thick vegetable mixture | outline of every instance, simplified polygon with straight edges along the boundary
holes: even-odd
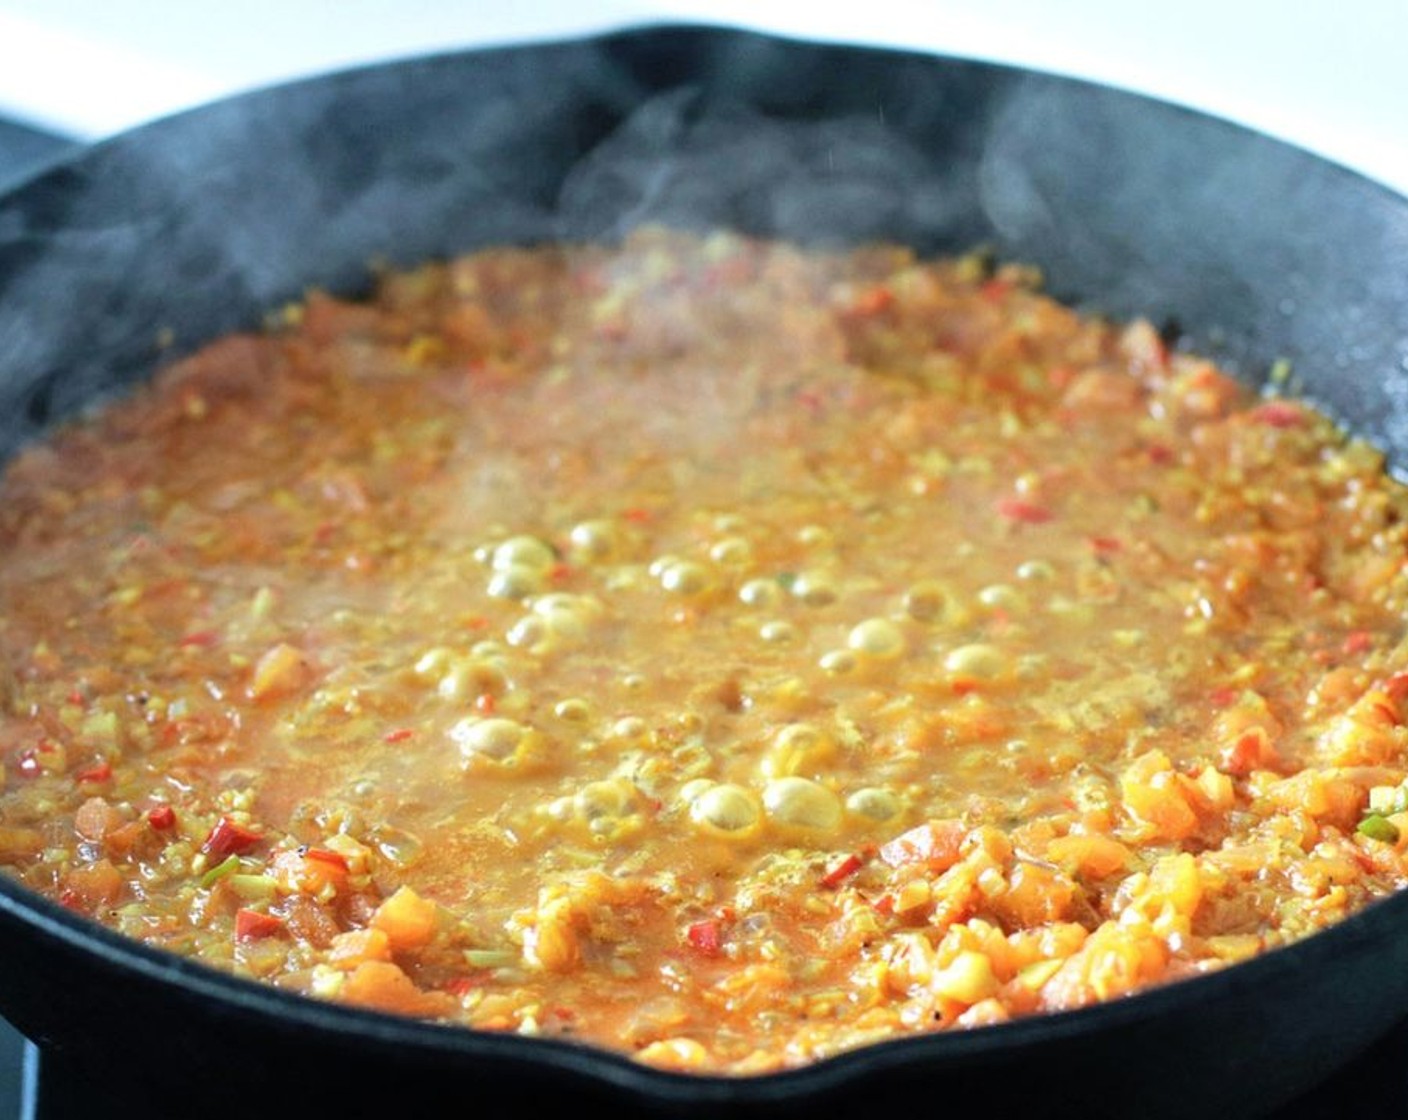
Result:
[[[0,486],[0,860],[19,881],[128,936],[301,994],[484,1029],[580,1039],[668,1068],[746,1074],[799,1065],[864,1043],[1078,1007],[1232,964],[1314,932],[1408,882],[1408,673],[1405,496],[1374,454],[1299,402],[1252,396],[1204,359],[1170,351],[1146,322],[1120,328],[1080,317],[1037,293],[1029,271],[878,247],[830,256],[723,234],[702,238],[653,230],[610,248],[499,249],[385,278],[365,305],[313,293],[263,335],[224,338],[166,371],[152,385],[19,455]]]

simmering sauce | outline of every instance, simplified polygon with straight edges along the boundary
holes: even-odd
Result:
[[[1405,495],[1374,454],[1300,402],[1253,396],[1203,358],[1169,351],[1152,328],[1086,319],[1039,294],[1031,270],[967,259],[933,262],[885,245],[829,255],[740,237],[646,230],[619,247],[498,249],[384,278],[367,304],[312,293],[265,334],[224,338],[15,458],[0,484],[0,861],[17,880],[135,939],[300,993],[481,1028],[579,1039],[670,1068],[742,1074],[796,1066],[863,1043],[1077,1007],[1229,965],[1316,931],[1405,884],[1408,823]]]

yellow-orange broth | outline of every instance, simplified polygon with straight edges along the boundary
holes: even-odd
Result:
[[[1202,358],[1168,351],[1147,322],[1114,328],[1040,296],[1027,269],[919,259],[895,246],[826,255],[724,234],[701,238],[653,229],[617,247],[498,249],[383,279],[369,304],[313,293],[266,334],[218,340],[124,400],[22,452],[0,486],[0,859],[19,881],[131,937],[297,992],[480,1028],[582,1039],[669,1068],[745,1074],[799,1065],[864,1043],[1086,1005],[1224,966],[1309,934],[1405,884],[1408,826],[1403,489],[1386,478],[1378,455],[1299,402],[1254,397]]]

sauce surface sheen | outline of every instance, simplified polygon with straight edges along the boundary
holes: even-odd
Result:
[[[0,862],[18,880],[136,939],[310,995],[494,1030],[576,1038],[670,1068],[743,1074],[796,1066],[867,1042],[1083,1006],[1234,963],[1319,930],[1408,881],[1404,498],[1375,453],[1299,402],[1254,397],[1203,358],[1169,351],[1151,327],[1086,319],[1038,294],[1031,270],[968,259],[932,262],[884,245],[829,255],[739,237],[642,231],[618,247],[499,249],[385,278],[365,305],[313,293],[266,334],[225,338],[173,366],[148,387],[18,455],[0,483]]]

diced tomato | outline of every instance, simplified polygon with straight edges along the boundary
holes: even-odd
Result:
[[[994,505],[996,512],[1002,517],[1013,522],[1032,524],[1044,523],[1052,519],[1053,515],[1049,509],[1022,499],[1011,497],[1004,497],[997,500]]]
[[[435,937],[439,916],[439,909],[433,901],[422,897],[409,886],[403,885],[379,904],[370,921],[370,926],[386,934],[393,949],[400,951],[413,951],[424,947]]]
[[[64,889],[75,896],[79,907],[90,912],[99,907],[109,905],[119,897],[125,885],[122,875],[109,859],[101,859],[90,865],[74,868],[64,876]]]
[[[483,693],[478,696],[475,701],[475,707],[478,712],[483,715],[492,715],[496,709],[496,699],[492,693]]]
[[[251,941],[276,935],[284,929],[283,921],[273,915],[248,909],[240,909],[235,915],[235,941]]]
[[[310,847],[303,854],[306,859],[320,861],[334,866],[344,871],[349,871],[349,863],[346,857],[339,853],[322,848]]]
[[[1383,724],[1390,726],[1400,725],[1403,721],[1402,714],[1396,701],[1384,694],[1374,697],[1371,692],[1365,699],[1369,701],[1369,706]]]
[[[640,524],[646,523],[652,520],[653,516],[652,512],[646,508],[636,507],[625,510],[622,515],[624,519],[630,522]]]
[[[222,817],[212,829],[203,842],[201,850],[210,855],[222,859],[232,854],[244,854],[250,851],[262,841],[262,835],[232,821],[227,817]]]
[[[822,876],[821,885],[828,889],[834,889],[858,871],[864,863],[859,854],[851,853],[836,863]]]
[[[961,854],[961,845],[967,831],[959,820],[947,820],[926,823],[911,829],[880,847],[879,852],[881,860],[893,868],[915,863],[925,863],[937,870],[944,870],[958,862]]]
[[[218,639],[217,631],[208,629],[190,633],[184,636],[179,643],[180,648],[208,648],[214,645]]]
[[[441,991],[427,991],[418,987],[412,979],[394,962],[369,960],[359,964],[346,979],[340,993],[340,999],[351,1004],[399,1014],[421,1016],[443,1015],[450,1009],[452,997]]]
[[[89,797],[74,813],[74,828],[78,835],[89,841],[102,843],[108,835],[123,826],[124,820],[122,813],[102,797]]]
[[[1087,539],[1091,549],[1098,555],[1109,555],[1120,551],[1123,547],[1122,543],[1118,538],[1107,536],[1093,536]]]
[[[327,889],[340,894],[347,887],[348,861],[338,853],[319,848],[277,849],[270,860],[270,869],[280,888],[289,893],[299,892],[320,897]]]
[[[1259,754],[1255,737],[1247,733],[1238,738],[1234,744],[1222,753],[1222,767],[1226,772],[1240,776],[1248,775],[1254,767]]]
[[[1391,676],[1381,686],[1382,690],[1396,703],[1408,698],[1408,672],[1401,672]]]
[[[173,827],[176,822],[176,815],[173,808],[168,805],[161,805],[149,810],[146,816],[148,824],[155,830],[164,831]]]
[[[719,957],[722,953],[722,927],[718,921],[710,919],[691,924],[686,931],[686,938],[692,947],[701,954],[707,957]]]

